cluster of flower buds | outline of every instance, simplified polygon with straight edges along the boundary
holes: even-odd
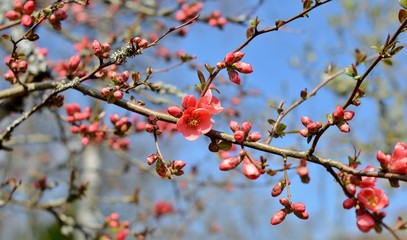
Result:
[[[17,80],[16,74],[23,73],[25,73],[27,70],[28,66],[28,62],[22,59],[18,59],[10,58],[9,56],[5,58],[5,63],[9,68],[9,69],[3,76],[6,80],[14,84],[18,81]]]
[[[102,59],[105,59],[110,57],[110,44],[109,42],[105,43],[102,45],[99,41],[95,40],[94,40],[92,44],[94,54],[98,57]]]
[[[68,115],[67,121],[70,123],[74,123],[75,121],[79,121],[88,120],[90,117],[91,113],[91,109],[90,107],[86,107],[82,112],[80,106],[78,103],[73,103],[71,104],[67,104],[65,107],[66,111]]]
[[[214,10],[207,18],[208,24],[213,27],[219,27],[221,29],[228,23],[227,19],[221,16],[221,12],[218,10]]]
[[[158,154],[151,154],[146,158],[146,162],[150,165],[155,164],[157,174],[161,177],[163,178],[170,179],[172,175],[180,176],[184,174],[184,172],[183,168],[184,168],[186,164],[187,163],[181,160],[174,160],[168,163],[165,163]]]
[[[113,237],[106,233],[101,235],[100,239],[110,239],[125,240],[127,236],[128,236],[130,232],[129,227],[129,222],[127,221],[120,221],[120,215],[117,213],[112,213],[111,215],[106,217],[105,220],[104,227],[108,229],[116,235]]]
[[[33,21],[33,20],[30,15],[34,12],[35,7],[35,3],[34,0],[28,0],[24,3],[20,0],[15,0],[14,3],[14,9],[7,12],[6,14],[6,18],[12,21],[21,19],[21,24],[26,27],[30,27],[32,25]]]
[[[111,77],[112,85],[114,86],[105,87],[101,89],[101,94],[106,97],[107,97],[108,101],[109,102],[113,102],[116,100],[120,100],[122,99],[124,95],[124,91],[128,91],[125,89],[128,89],[130,85],[128,84],[129,74],[127,70],[122,73],[123,74],[118,74],[118,73],[114,71],[110,71],[109,74],[110,79]]]
[[[317,134],[319,130],[322,126],[322,124],[323,123],[319,122],[314,123],[310,118],[306,116],[302,116],[301,119],[302,124],[307,128],[301,129],[299,133],[304,137],[311,137],[316,134]]]
[[[180,10],[177,11],[175,15],[175,19],[178,21],[184,22],[194,17],[202,10],[204,6],[202,2],[197,2],[189,5],[187,4],[182,4]]]
[[[284,220],[288,214],[293,213],[299,218],[305,220],[309,218],[309,215],[307,211],[306,212],[306,207],[303,203],[299,202],[293,204],[288,198],[280,198],[280,203],[284,208],[276,212],[271,219],[270,224],[275,225],[279,224],[284,221]]]
[[[109,116],[111,122],[114,126],[114,134],[120,136],[126,135],[132,125],[127,116],[125,116],[121,118],[120,117],[118,114],[113,114]]]
[[[219,70],[222,69],[226,68],[227,70],[230,81],[238,85],[240,85],[241,79],[239,74],[237,73],[239,72],[244,74],[248,74],[253,72],[252,66],[248,63],[240,62],[244,56],[244,52],[231,52],[233,53],[228,53],[225,57],[223,62],[219,62],[215,65]]]
[[[48,20],[49,22],[55,30],[60,30],[62,29],[62,25],[61,22],[66,19],[67,19],[68,16],[64,10],[58,9],[49,16]]]
[[[256,142],[261,139],[262,135],[258,132],[254,132],[250,133],[251,129],[251,123],[249,122],[243,122],[241,126],[236,122],[234,121],[230,121],[230,128],[234,133],[234,138],[236,142],[241,143],[246,140],[252,142]]]
[[[70,132],[74,134],[82,134],[82,145],[87,146],[90,142],[92,140],[99,142],[103,141],[106,134],[106,130],[104,126],[103,126],[98,122],[93,122],[88,125],[81,122],[85,120],[89,120],[91,113],[90,107],[86,107],[82,112],[78,103],[74,103],[72,104],[67,104],[65,107],[67,114],[68,114],[67,121],[72,124],[71,129],[70,127]]]
[[[328,123],[331,125],[336,125],[339,129],[340,131],[345,132],[349,132],[350,130],[350,128],[347,122],[353,119],[355,113],[352,111],[345,111],[342,106],[337,106],[339,107],[336,107],[333,113],[328,115],[327,117],[328,119]]]
[[[156,135],[161,135],[162,131],[161,131],[159,126],[158,124],[158,120],[156,116],[152,114],[148,117],[147,121],[149,122],[145,125],[145,131],[150,133],[154,133]]]

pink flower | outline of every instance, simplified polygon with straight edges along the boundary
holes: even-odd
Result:
[[[392,173],[403,174],[407,174],[407,144],[406,144],[402,142],[399,142],[395,145],[393,155],[386,154],[382,153],[384,152],[378,151],[376,155],[377,159],[381,164],[382,167]]]
[[[219,113],[223,111],[223,107],[220,105],[220,101],[214,96],[212,94],[211,90],[209,89],[202,98],[200,98],[197,104],[197,107],[200,108],[204,108],[208,110],[210,114],[215,114]]]
[[[368,214],[366,213],[362,213],[364,214],[359,214],[355,217],[357,217],[357,225],[359,229],[363,232],[368,232],[375,227],[376,224],[374,219]]]
[[[198,138],[200,135],[208,133],[212,129],[211,115],[207,109],[201,108],[190,107],[186,109],[182,117],[178,121],[176,125],[177,130],[183,134],[186,139],[192,141]]]
[[[389,201],[387,197],[382,189],[374,188],[365,188],[360,191],[359,192],[357,198],[358,200],[365,208],[374,212],[378,212],[389,205]]]
[[[376,182],[376,178],[374,177],[370,177],[362,176],[362,180],[357,184],[360,188],[373,188],[375,186]],[[373,172],[375,170],[373,166],[368,165],[362,170],[368,172]]]

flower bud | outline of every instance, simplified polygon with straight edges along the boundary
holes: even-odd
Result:
[[[246,159],[243,161],[242,170],[243,174],[248,178],[253,180],[259,178],[262,173],[261,169],[260,169],[251,162],[250,160]]]
[[[225,159],[220,163],[219,168],[221,171],[227,171],[235,168],[239,165],[240,161],[239,157],[233,157]]]
[[[247,138],[248,138],[248,140],[252,142],[256,142],[260,140],[262,137],[260,133],[258,132],[254,132],[250,134],[249,134]]]
[[[253,72],[253,70],[251,64],[246,63],[242,62],[237,62],[233,64],[234,69],[239,72],[244,74],[248,74]]]
[[[355,205],[355,200],[350,198],[349,198],[343,201],[343,208],[346,209],[350,209],[354,207]]]
[[[284,189],[285,186],[284,185],[280,180],[273,188],[271,194],[272,197],[276,197],[280,195]]]
[[[236,141],[236,142],[240,143],[244,141],[245,139],[245,133],[243,131],[239,130],[237,131],[235,131],[234,134],[234,138]]]
[[[301,213],[305,212],[306,208],[306,207],[302,202],[298,202],[293,204],[292,205],[293,211],[296,213]]]
[[[241,80],[239,75],[236,71],[232,69],[228,69],[228,72],[229,80],[237,85],[240,85]]]
[[[240,131],[240,127],[239,124],[237,122],[232,120],[231,122],[230,120],[230,129],[234,132],[238,131],[239,129]]]
[[[245,133],[247,134],[248,133],[251,131],[251,123],[249,122],[243,122],[242,124],[242,128],[241,130]]]
[[[181,109],[175,106],[172,106],[168,108],[167,111],[169,114],[177,118],[178,118],[182,117],[183,113]]]
[[[270,222],[270,224],[275,225],[280,224],[285,218],[287,214],[285,210],[284,209],[280,209],[282,210],[277,211],[273,216]]]

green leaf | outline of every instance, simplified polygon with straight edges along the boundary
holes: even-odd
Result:
[[[204,65],[209,74],[212,74],[215,68],[210,66],[209,64],[206,64]]]
[[[206,81],[204,76],[202,72],[199,70],[197,70],[197,74],[200,82],[203,86],[204,85]]]

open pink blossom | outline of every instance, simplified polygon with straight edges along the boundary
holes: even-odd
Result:
[[[212,95],[212,91],[209,89],[205,94],[204,96],[200,98],[197,104],[197,107],[200,108],[204,108],[208,110],[210,114],[215,114],[219,113],[223,111],[223,108],[220,103],[220,100],[216,98],[216,97]]]
[[[183,115],[178,121],[176,125],[177,130],[183,134],[186,139],[192,141],[198,138],[200,135],[205,134],[211,130],[212,126],[211,115],[207,109],[201,108],[190,107],[185,110]]]
[[[382,189],[374,188],[365,188],[361,190],[360,190],[357,197],[358,200],[365,208],[374,212],[378,212],[389,205],[389,201],[387,197]]]
[[[395,145],[393,155],[385,154],[381,151],[378,151],[376,155],[377,159],[381,164],[382,167],[392,173],[405,174],[407,174],[407,144],[403,143],[404,142],[399,142]]]

